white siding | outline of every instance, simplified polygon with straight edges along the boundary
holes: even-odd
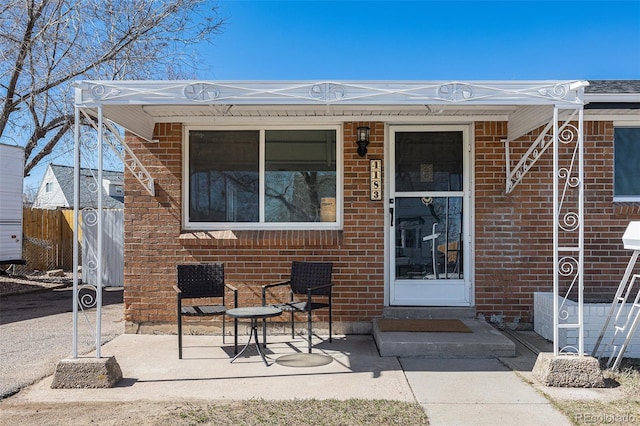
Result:
[[[584,303],[584,348],[586,354],[591,354],[606,320],[611,306],[611,303]],[[553,342],[553,293],[534,292],[534,331],[546,339]],[[577,347],[578,343],[577,329],[559,329],[559,349],[568,346]],[[610,323],[599,349],[607,358],[613,352],[610,344],[615,333],[612,322]],[[640,335],[636,331],[625,352],[625,357],[640,358]],[[578,316],[578,303],[567,299],[564,306],[569,316],[566,322],[576,323]],[[618,346],[624,341],[626,334],[619,333],[615,342]],[[628,304],[621,314],[621,318],[626,318],[629,311]]]
[[[102,239],[103,248],[102,285],[107,286],[120,287],[124,286],[124,210],[105,210],[102,224],[103,228]],[[82,248],[82,268],[83,282],[93,285],[97,285],[96,263],[98,246],[97,241],[97,224],[95,220],[95,211],[83,211],[82,230],[83,239]]]
[[[0,144],[0,261],[16,260],[20,260],[22,256],[22,216],[23,194],[24,152],[23,148],[15,146]]]
[[[33,208],[46,209],[55,209],[59,207],[70,208],[70,206],[50,166],[49,166],[46,171],[36,196],[33,203]],[[50,184],[50,190],[47,192],[47,184]]]

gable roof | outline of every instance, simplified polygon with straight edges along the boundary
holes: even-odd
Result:
[[[98,172],[96,169],[80,168],[80,208],[92,207],[96,208],[98,203],[98,194],[95,188],[97,181]],[[50,167],[70,207],[73,207],[74,197],[74,167],[50,164]],[[110,196],[102,184],[98,184],[103,194],[103,207],[106,209],[120,209],[124,208],[124,196]],[[103,170],[103,179],[119,184],[123,184],[123,172]]]

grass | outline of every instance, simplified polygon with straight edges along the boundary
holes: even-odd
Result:
[[[553,401],[557,408],[570,418],[575,425],[627,425],[640,424],[640,360],[625,360],[618,371],[604,370],[603,374],[607,383],[614,383],[621,387],[622,398],[609,401],[579,400],[557,400]]]
[[[286,425],[290,426],[303,425],[413,425],[429,425],[426,414],[419,404],[396,401],[382,400],[370,400],[352,399],[343,401],[337,400],[317,400],[313,399],[277,401],[253,400],[202,406],[198,405],[186,408],[172,415],[171,424],[185,424],[194,425],[213,424],[222,426],[231,425],[237,426],[248,425]]]
[[[315,425],[429,425],[427,416],[419,404],[396,401],[351,399],[346,401],[332,400],[314,400],[271,401],[259,400],[237,401],[223,404],[195,405],[184,408],[173,414],[172,424],[201,425],[207,424],[226,425]],[[604,369],[603,373],[608,384],[620,387],[622,398],[607,401],[591,400],[553,400],[554,405],[576,425],[628,425],[640,424],[640,360],[625,360],[618,372]]]

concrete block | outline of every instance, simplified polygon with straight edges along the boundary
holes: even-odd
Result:
[[[122,371],[114,356],[107,358],[87,358],[65,359],[58,362],[51,386],[53,389],[60,388],[72,389],[83,388],[111,388],[122,379]]]
[[[601,388],[605,386],[604,380],[598,359],[588,356],[566,355],[554,356],[554,353],[541,352],[538,356],[532,372],[534,377],[546,386],[557,387],[596,388]]]
[[[373,335],[381,357],[417,357],[442,359],[446,358],[455,359],[475,359],[505,357],[512,357],[516,355],[515,345],[512,341],[485,321],[473,319],[463,319],[462,321],[471,329],[472,333],[424,332],[384,332],[379,330],[378,319],[373,319]]]

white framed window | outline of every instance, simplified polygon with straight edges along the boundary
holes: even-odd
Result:
[[[636,127],[615,127],[614,132],[614,201],[621,202],[640,202],[640,126]]]
[[[53,191],[53,183],[51,182],[47,182],[45,185],[45,192],[48,193]]]
[[[340,229],[342,225],[342,147],[340,127],[335,126],[213,128],[185,127],[184,197],[183,201],[184,229],[191,230],[234,229]]]

